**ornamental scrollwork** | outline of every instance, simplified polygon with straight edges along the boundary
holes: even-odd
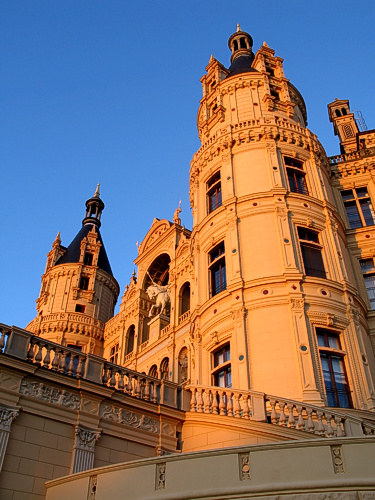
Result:
[[[80,426],[75,426],[75,448],[78,449],[92,452],[94,451],[95,443],[99,440],[101,432],[88,429]]]
[[[152,418],[129,411],[123,409],[112,405],[104,405],[101,410],[101,417],[105,419],[109,420],[136,428],[142,429],[142,430],[155,433],[159,433],[159,422]]]
[[[8,408],[4,406],[0,406],[0,431],[10,431],[10,428],[13,421],[19,414],[19,410],[15,409]]]

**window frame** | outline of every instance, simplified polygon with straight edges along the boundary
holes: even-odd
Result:
[[[340,192],[349,226],[350,229],[359,229],[363,227],[369,227],[375,225],[375,212],[373,206],[372,199],[367,186],[362,186],[341,190]],[[366,211],[366,201],[367,203],[368,210],[372,218],[372,223],[368,223],[369,219],[367,221],[363,211],[364,207]],[[354,212],[350,213],[350,207],[355,208],[356,213],[358,217],[357,218],[361,225],[358,225],[355,218],[353,221]],[[366,190],[366,196],[358,196],[358,191],[364,189]],[[345,194],[350,192],[353,194],[351,198],[344,199]]]
[[[370,310],[375,310],[375,270],[374,257],[369,257],[371,258],[359,259],[359,262],[364,283],[366,290],[368,299],[370,303]],[[371,262],[373,266],[369,269],[364,269],[364,266],[365,262]],[[374,282],[374,287],[368,286],[369,281],[367,281],[371,278],[373,278]],[[371,298],[369,291],[374,290],[373,298]]]
[[[208,262],[209,280],[209,285],[210,297],[214,297],[223,291],[227,289],[226,265],[225,258],[225,245],[223,240],[211,250],[208,254],[209,264]],[[215,273],[219,272],[219,283],[217,286],[217,276]],[[218,250],[219,253],[216,257],[215,255]]]
[[[232,387],[231,357],[230,346],[230,342],[228,342],[215,349],[211,354],[211,375],[212,385],[216,387],[228,388]],[[223,379],[225,385],[220,385],[219,378],[220,376],[222,381]],[[218,358],[219,355],[223,355],[223,361],[220,362],[220,358]]]
[[[327,275],[323,257],[323,247],[320,243],[319,236],[320,232],[301,226],[297,226],[297,233],[301,251],[304,274],[307,276],[327,279]],[[302,231],[304,231],[306,235],[313,235],[317,238],[313,239],[305,238],[301,236]]]
[[[304,169],[304,162],[300,161],[288,156],[283,156],[288,181],[289,191],[296,194],[309,195],[309,192],[306,180],[306,172]],[[291,181],[291,177],[293,177],[294,187],[291,182]]]
[[[79,285],[79,289],[82,290],[86,291],[89,289],[90,281],[90,277],[86,276],[81,276],[80,278]]]
[[[211,213],[222,206],[222,198],[221,177],[221,173],[219,169],[215,174],[211,176],[209,180],[206,183],[206,202],[207,214]],[[215,199],[215,203],[213,203],[213,199]]]
[[[118,364],[119,352],[119,341],[111,346],[109,356],[109,362],[113,363],[114,364]]]
[[[341,338],[341,334],[336,331],[330,330],[326,328],[317,327],[315,330],[319,354],[320,365],[324,387],[328,407],[343,408],[353,408],[353,404],[350,386],[347,374],[346,363],[346,352],[342,349]],[[341,375],[345,383],[345,390],[339,390],[337,387],[338,383],[338,379]],[[335,371],[333,363],[334,359],[339,361],[342,367],[341,372]],[[328,370],[324,368],[322,358],[328,360]],[[340,404],[340,396],[347,400],[347,405]],[[319,342],[319,337],[324,337],[326,345],[321,345]],[[334,339],[336,346],[330,346],[330,339]],[[328,380],[327,371],[329,376],[330,388],[327,387],[326,380]],[[338,404],[329,404],[333,402]]]

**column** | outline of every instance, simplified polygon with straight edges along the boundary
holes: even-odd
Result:
[[[10,434],[11,425],[13,421],[19,414],[19,410],[14,408],[9,408],[4,406],[0,406],[0,471],[1,471]]]
[[[95,445],[96,441],[100,438],[101,431],[87,428],[77,425],[75,428],[75,440],[73,448],[73,453],[71,469],[71,473],[81,472],[87,470],[92,469],[94,465]]]

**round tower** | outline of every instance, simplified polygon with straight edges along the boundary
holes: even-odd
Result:
[[[48,255],[46,269],[42,277],[42,284],[37,306],[38,315],[26,328],[51,341],[71,346],[83,351],[101,355],[103,346],[103,336],[105,323],[113,317],[114,309],[119,293],[119,286],[113,275],[99,229],[101,224],[101,214],[104,208],[104,203],[100,198],[99,183],[93,197],[86,201],[86,210],[81,229],[67,248],[62,246],[59,232]]]
[[[284,75],[283,62],[265,42],[254,57],[252,37],[238,27],[227,43],[232,52],[229,70],[212,57],[202,78],[203,95],[198,112],[197,123],[201,146],[192,159],[190,173],[190,196],[194,222],[191,248],[197,280],[192,307],[191,339],[194,345],[195,358],[193,379],[199,384],[232,386],[236,388],[256,390],[317,404],[373,408],[373,390],[367,356],[368,338],[364,327],[365,307],[356,290],[345,242],[345,228],[337,212],[330,182],[330,170],[326,155],[316,136],[308,129],[305,103],[300,93]]]

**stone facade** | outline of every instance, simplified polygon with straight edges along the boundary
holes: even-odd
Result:
[[[232,55],[229,69],[212,57],[201,80],[203,91],[197,119],[201,147],[193,156],[190,171],[190,198],[193,217],[192,231],[181,225],[179,205],[171,220],[156,218],[137,251],[136,269],[122,297],[119,314],[112,315],[120,288],[112,274],[99,231],[103,203],[98,190],[87,202],[82,229],[66,249],[58,235],[48,256],[37,306],[38,314],[25,330],[1,325],[0,432],[1,498],[44,499],[46,479],[49,500],[70,496],[78,499],[113,498],[201,498],[208,493],[215,498],[278,498],[375,498],[372,467],[375,429],[375,245],[374,179],[375,131],[360,131],[348,101],[336,100],[328,105],[329,117],[340,140],[341,154],[329,159],[317,138],[307,127],[306,105],[300,93],[284,75],[283,62],[266,43],[253,55],[251,36],[238,28],[228,41]],[[134,464],[112,465],[141,458],[148,460]],[[71,473],[80,473],[72,478],[55,479]]]

